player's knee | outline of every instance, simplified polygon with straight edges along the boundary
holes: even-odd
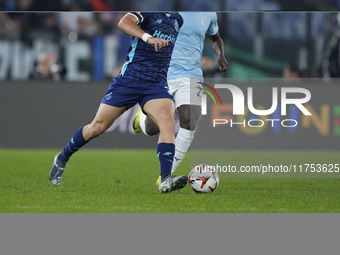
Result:
[[[198,121],[194,118],[192,118],[191,119],[190,114],[184,114],[184,115],[180,117],[180,127],[188,130],[195,130],[197,122]]]
[[[189,130],[195,130],[197,123],[197,122],[199,118],[199,114],[198,114],[193,111],[189,111],[190,110],[186,111],[181,111],[179,121],[180,119],[180,127]]]
[[[180,116],[180,127],[186,129],[188,129],[189,131],[191,122],[190,119],[190,115],[188,114],[182,114],[184,115]]]
[[[165,111],[167,110],[163,111],[157,116],[156,115],[156,120],[158,124],[159,129],[161,129],[160,125],[161,126],[163,126],[163,128],[171,128],[172,126],[175,127],[175,122],[174,115],[169,111]]]
[[[159,124],[159,129],[160,133],[167,134],[167,135],[171,135],[175,133],[175,123],[174,119],[170,119],[165,122]]]
[[[164,123],[167,128],[173,130],[175,130],[175,120],[173,116],[171,115],[170,115],[165,118],[164,119]]]

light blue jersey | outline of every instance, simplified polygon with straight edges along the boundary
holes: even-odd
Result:
[[[205,35],[215,35],[218,31],[217,17],[216,13],[210,12],[181,12],[179,13],[183,18],[184,22],[179,32],[175,46],[172,55],[167,79],[175,79],[183,77],[197,78],[202,79],[203,73],[200,67]]]

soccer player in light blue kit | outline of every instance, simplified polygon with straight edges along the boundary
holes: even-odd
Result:
[[[172,166],[172,173],[174,172],[186,154],[193,139],[197,121],[200,115],[201,97],[201,87],[199,83],[203,81],[203,73],[200,65],[201,61],[205,36],[208,35],[212,43],[212,47],[218,58],[218,64],[221,71],[225,71],[228,65],[228,63],[224,55],[224,45],[219,33],[216,13],[202,12],[179,12],[183,18],[184,22],[177,39],[168,71],[168,84],[170,91],[174,98],[176,107],[179,114],[180,127],[175,142],[175,151],[174,162]],[[134,129],[136,133],[143,132],[148,135],[155,135],[160,131],[153,121],[140,110],[136,115],[133,124]],[[162,180],[159,178],[157,184]]]
[[[144,112],[148,114],[156,123],[160,131],[157,149],[157,153],[160,163],[161,181],[159,188],[159,193],[168,193],[174,190],[182,189],[186,184],[188,180],[187,176],[172,176],[171,171],[175,149],[175,124],[174,115],[175,107],[167,85],[167,73],[173,50],[179,30],[183,23],[182,17],[177,13],[129,13],[122,18],[118,25],[124,32],[131,35],[131,43],[126,60],[119,75],[113,79],[113,81],[102,100],[94,120],[89,124],[78,129],[73,136],[62,152],[56,155],[49,175],[50,181],[53,185],[59,185],[67,162],[72,155],[88,142],[92,139],[104,133],[122,113],[136,104],[139,103]]]

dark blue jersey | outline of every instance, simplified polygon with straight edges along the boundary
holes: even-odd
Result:
[[[127,57],[119,75],[128,78],[144,81],[151,82],[166,83],[167,77],[167,73],[173,50],[179,30],[183,23],[183,18],[176,12],[171,13],[129,13],[136,17],[138,21],[137,24],[142,30],[154,37],[165,39],[169,41],[169,45],[156,52],[154,46],[147,43],[141,39],[136,37],[131,37],[131,44],[129,48]]]

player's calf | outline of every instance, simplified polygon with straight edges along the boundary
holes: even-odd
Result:
[[[145,122],[145,129],[147,134],[151,136],[153,136],[159,134],[159,132],[160,132],[158,127],[151,118],[147,116]]]
[[[138,134],[142,132],[147,135],[152,136],[153,136],[159,133],[159,129],[158,127],[151,118],[143,113],[142,109],[139,109],[134,117],[132,125],[133,129],[136,134]]]

